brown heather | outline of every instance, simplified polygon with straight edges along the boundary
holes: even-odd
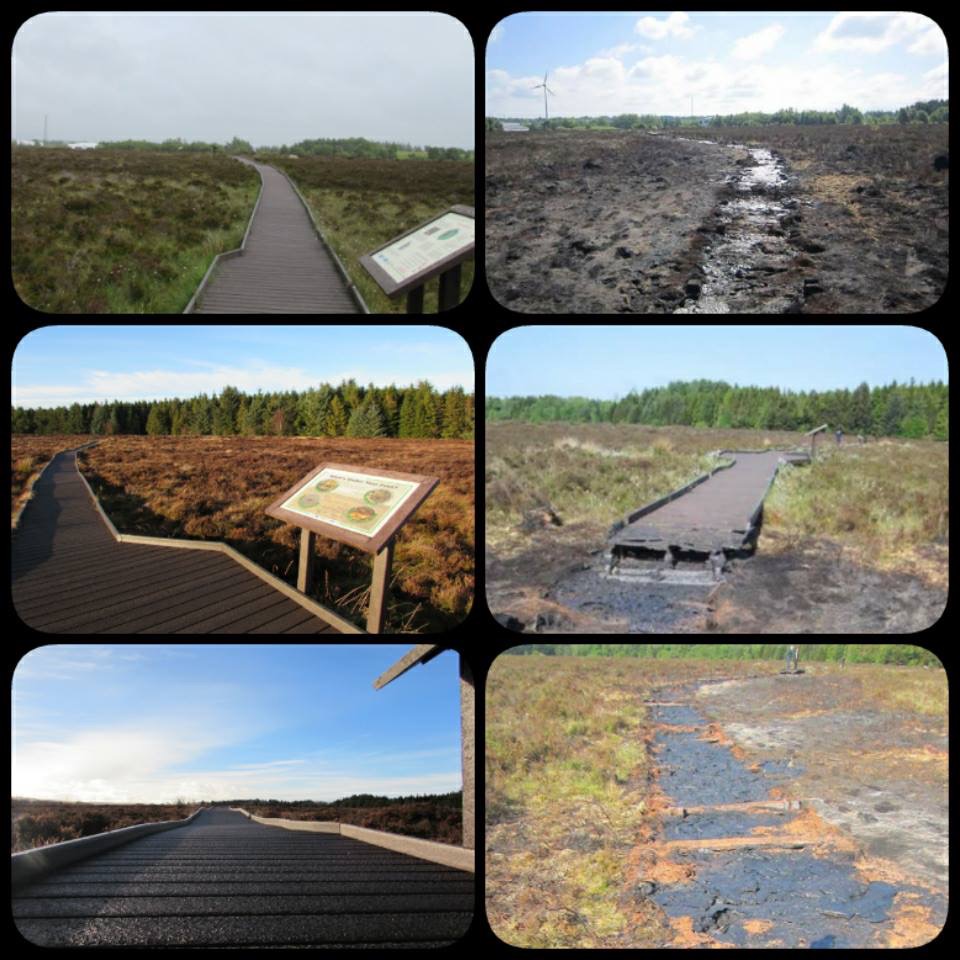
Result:
[[[118,436],[106,438],[80,456],[81,469],[120,532],[143,535],[224,541],[273,574],[293,584],[296,580],[300,529],[268,517],[264,509],[298,479],[323,461],[438,476],[441,483],[397,535],[386,630],[390,631],[438,631],[459,623],[470,610],[474,588],[474,445],[471,441],[272,437],[146,437]],[[313,597],[361,624],[365,617],[371,574],[371,555],[318,536]]]

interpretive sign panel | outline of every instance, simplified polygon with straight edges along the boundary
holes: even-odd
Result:
[[[396,532],[430,493],[439,481],[435,478],[383,470],[371,470],[336,464],[322,464],[298,482],[266,509],[268,515],[372,552],[377,552]]]
[[[455,206],[436,217],[398,237],[371,253],[360,257],[360,261],[389,297],[396,296],[418,286],[473,256],[475,248],[475,228],[474,209],[466,206]]]

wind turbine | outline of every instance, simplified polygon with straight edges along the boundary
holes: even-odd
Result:
[[[544,91],[545,121],[549,119],[548,110],[547,94],[555,95],[553,91],[549,89],[546,82],[547,80],[547,72],[545,72],[543,84],[536,85],[531,89],[538,89],[542,87]]]

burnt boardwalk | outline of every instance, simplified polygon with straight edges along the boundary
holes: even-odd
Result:
[[[322,314],[359,313],[360,309],[330,253],[316,234],[304,206],[284,175],[272,167],[250,161],[243,161],[255,167],[263,179],[262,193],[241,255],[221,259],[199,296],[193,312],[226,314],[249,313],[283,313]]]
[[[780,459],[798,456],[780,451],[758,452],[738,452],[728,455],[736,460],[733,466],[719,471],[698,486],[652,510],[640,511],[641,515],[617,531],[612,538],[613,548],[635,548],[664,551],[669,548],[700,553],[708,553],[718,548],[739,549],[749,537],[754,516],[778,468]]]
[[[474,908],[473,874],[335,834],[290,831],[249,821],[241,813],[218,807],[201,812],[189,825],[149,836],[67,866],[15,892],[12,902],[14,921],[24,938],[41,946],[362,947],[433,947],[458,940],[468,931]]]
[[[109,531],[77,469],[75,450],[57,454],[35,485],[33,498],[28,504],[13,536],[11,566],[13,603],[18,614],[27,625],[39,631],[57,633],[332,633],[334,628],[223,553],[117,542]]]

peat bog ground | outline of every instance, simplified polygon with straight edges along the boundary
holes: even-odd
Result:
[[[710,430],[613,425],[495,423],[487,425],[486,498],[486,598],[493,614],[519,631],[551,633],[685,632],[908,633],[926,629],[944,614],[948,585],[948,445],[924,440],[884,440],[822,448],[814,465],[782,468],[765,503],[763,522],[754,555],[728,562],[721,589],[711,596],[713,585],[640,584],[608,577],[608,530],[626,512],[664,496],[703,472],[712,450],[796,447],[805,443],[800,435],[774,431]]]
[[[487,744],[487,913],[496,935],[519,947],[910,947],[935,939],[945,921],[948,835],[946,674],[938,669],[808,663],[800,676],[780,676],[780,662],[660,661],[615,658],[499,657],[488,677]]]
[[[948,172],[935,169],[934,160],[948,150],[948,125],[715,128],[683,128],[677,134],[607,131],[488,134],[486,158],[487,275],[493,297],[509,308],[520,312],[667,313],[679,312],[906,313],[921,311],[937,301],[945,289],[948,266]]]
[[[240,246],[261,185],[255,171],[223,154],[175,154],[144,151],[26,147],[16,146],[12,158],[12,273],[15,290],[27,306],[48,313],[182,313],[215,255]]]

